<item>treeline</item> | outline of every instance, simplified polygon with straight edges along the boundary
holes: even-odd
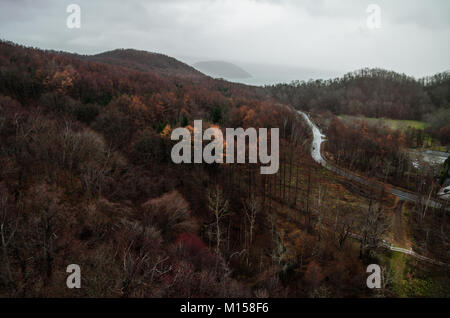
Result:
[[[295,81],[290,84],[279,84],[267,87],[275,97],[305,110],[330,111],[336,114],[363,115],[369,117],[383,117],[403,119],[414,119],[419,120],[426,113],[430,112],[435,108],[449,108],[449,72],[441,73],[432,78],[417,80],[406,75],[380,69],[363,69],[345,75],[340,78],[325,80]]]
[[[434,112],[425,115],[425,120],[429,125],[425,130],[426,133],[440,141],[441,145],[446,146],[448,151],[450,148],[450,108],[440,108]]]
[[[420,79],[419,82],[421,83],[431,100],[432,104],[438,108],[450,108],[450,72],[448,71],[446,72],[438,73],[433,76]]]

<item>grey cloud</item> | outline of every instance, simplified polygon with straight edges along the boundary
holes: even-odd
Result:
[[[21,0],[17,1],[3,0],[0,4],[0,37],[27,45],[85,53],[95,53],[119,47],[129,47],[165,53],[179,58],[196,61],[206,59],[268,64],[279,64],[310,68],[349,71],[366,66],[375,66],[389,68],[417,76],[429,74],[449,68],[448,58],[450,49],[449,10],[450,2],[446,0],[427,1],[423,0],[278,0],[121,0],[45,0],[41,1]],[[378,3],[382,10],[382,30],[367,30],[365,23],[367,17],[366,8],[369,3]],[[66,6],[71,3],[80,4],[82,11],[82,28],[78,30],[66,29],[65,22],[67,17]]]

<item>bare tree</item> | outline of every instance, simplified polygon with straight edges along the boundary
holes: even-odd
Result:
[[[383,212],[381,201],[381,195],[378,207],[374,207],[372,198],[370,199],[368,208],[364,214],[364,222],[362,226],[362,233],[361,248],[360,252],[361,256],[365,255],[373,249],[379,246],[380,241],[382,236],[387,230],[389,225],[387,220]]]
[[[321,185],[320,183],[318,190],[317,211],[317,222],[316,226],[318,234],[318,238],[320,241],[322,234],[322,228],[326,212],[323,208],[323,202],[325,201],[326,197],[326,186]]]
[[[155,287],[156,282],[162,277],[173,270],[172,266],[168,262],[169,258],[161,247],[163,239],[159,230],[152,226],[145,226],[137,222],[132,222],[124,221],[123,244],[119,247],[122,251],[122,270],[123,272],[121,286],[121,297],[138,296],[144,296],[149,294],[153,296],[158,295],[158,291]]]
[[[17,229],[17,223],[10,229],[10,233],[7,234],[7,206],[6,208],[8,197],[5,195],[0,195],[0,234],[2,250],[4,255],[5,261],[4,263],[6,268],[7,277],[8,283],[14,282],[13,281],[8,253],[8,246],[11,242]]]
[[[310,205],[311,187],[312,187],[311,182],[311,169],[312,168],[308,167],[308,181],[307,185],[306,204],[306,216],[307,230],[309,233],[312,229],[311,227],[312,225],[312,217],[310,209]]]
[[[422,223],[425,219],[428,209],[431,196],[435,189],[434,187],[434,183],[431,184],[430,190],[426,199],[424,195],[420,195],[417,197],[416,204],[416,213],[418,214],[420,222]]]
[[[259,213],[260,207],[260,200],[252,193],[249,198],[246,199],[244,203],[244,209],[247,219],[249,223],[249,246],[251,246],[252,245],[253,237],[256,221],[257,214]]]
[[[224,217],[228,215],[228,208],[229,204],[228,200],[224,196],[223,192],[217,185],[214,190],[208,191],[208,206],[209,210],[213,213],[215,218],[216,236],[216,253],[219,254],[220,250],[220,244],[222,239],[221,236],[221,222]]]
[[[341,224],[341,226],[338,232],[338,240],[339,248],[342,248],[345,242],[350,235],[351,234],[351,230],[353,225],[353,221],[345,219]]]

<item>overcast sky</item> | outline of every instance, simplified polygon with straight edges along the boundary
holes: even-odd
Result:
[[[116,48],[134,48],[163,53],[191,62],[202,60],[217,60],[287,65],[346,72],[365,67],[380,67],[406,73],[417,77],[449,70],[450,42],[450,0],[444,0],[222,0],[92,0],[88,1],[76,0],[0,0],[0,38],[30,46],[89,54],[96,53]],[[81,7],[81,29],[69,29],[66,25],[66,7],[73,2]],[[381,9],[381,29],[369,29],[366,22],[369,15],[366,10],[370,3],[378,4]]]

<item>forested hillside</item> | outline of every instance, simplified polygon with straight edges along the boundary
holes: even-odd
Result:
[[[317,112],[330,112],[335,115],[352,115],[379,118],[422,120],[430,124],[428,130],[431,135],[440,139],[442,144],[450,144],[450,73],[446,72],[430,77],[417,80],[406,75],[380,69],[363,69],[338,78],[324,81],[320,80],[304,82],[293,82],[289,84],[280,84],[268,87],[274,97],[279,100],[292,105],[300,109]]]
[[[85,288],[79,292],[81,296],[236,296],[249,296],[257,264],[262,271],[273,263],[264,252],[271,245],[259,245],[244,257],[230,260],[230,256],[249,247],[247,218],[243,210],[251,193],[258,201],[268,179],[255,178],[258,168],[240,164],[236,168],[216,165],[174,165],[169,157],[171,148],[170,131],[176,127],[190,127],[194,119],[203,119],[204,126],[235,127],[281,127],[281,141],[293,150],[301,140],[293,136],[307,136],[307,129],[291,112],[265,96],[264,90],[212,79],[173,59],[135,51],[118,51],[101,56],[102,63],[93,62],[88,58],[65,53],[48,52],[3,42],[0,46],[0,210],[2,246],[0,269],[0,296],[64,296],[68,291],[65,285],[65,267],[73,262],[82,265]],[[252,235],[272,236],[265,213],[252,221]],[[216,205],[223,205],[223,215],[214,214]],[[273,274],[256,280],[273,279]],[[274,295],[282,291],[273,289]]]
[[[96,55],[78,56],[86,61],[90,61],[103,63],[126,67],[132,69],[145,72],[153,72],[164,76],[174,76],[194,79],[197,78],[202,78],[206,76],[192,67],[180,62],[173,58],[165,55],[143,51],[128,49],[120,49],[101,53]]]
[[[272,94],[279,99],[288,101],[292,104],[307,110],[324,111],[330,111],[336,114],[361,115],[378,118],[382,117],[398,119],[413,119],[420,120],[423,116],[441,108],[449,108],[450,94],[450,73],[446,72],[430,77],[417,80],[406,75],[380,69],[363,69],[332,80],[319,80],[304,82],[293,82],[289,84],[280,84],[268,87]]]
[[[304,121],[280,101],[309,109],[327,110],[332,100],[338,112],[347,107],[336,94],[345,90],[342,83],[321,82],[286,85],[268,89],[214,80],[169,57],[133,50],[118,50],[94,56],[85,56],[29,48],[2,41],[0,47],[0,278],[0,296],[29,297],[242,297],[355,297],[379,295],[396,296],[393,285],[386,285],[381,292],[373,292],[365,287],[367,264],[389,260],[379,244],[388,231],[390,212],[397,207],[392,197],[359,187],[321,168],[310,157],[311,132]],[[258,164],[173,164],[170,157],[172,146],[171,131],[179,126],[192,130],[193,120],[203,119],[203,127],[280,128],[280,169],[276,175],[261,175]],[[417,90],[417,81],[386,74],[389,85],[397,85],[399,92],[389,96],[380,80],[368,79],[363,86],[376,83],[383,98],[399,106],[399,117],[412,106],[414,118],[423,114],[423,105],[414,98],[430,103],[426,90]],[[416,264],[408,268],[409,295],[417,295],[416,285],[431,281],[426,293],[440,293],[446,280],[440,271]],[[445,233],[425,224],[434,216],[430,213],[422,217],[421,230],[430,232],[425,241],[421,236],[417,244],[431,257],[448,257],[441,247],[447,245]],[[377,130],[369,130],[362,140],[370,149],[370,138],[390,141],[387,145],[374,149],[373,160],[403,161],[394,147],[402,142],[399,135],[378,134]],[[80,264],[83,289],[71,290],[66,287],[67,264]],[[336,122],[335,130],[336,146],[355,135],[353,128],[342,132]],[[354,89],[352,100],[363,102],[363,92],[369,94],[369,88]],[[363,159],[353,164],[359,169],[368,168]],[[351,233],[359,233],[364,240],[352,240]],[[439,84],[435,84],[434,95],[440,96]],[[370,111],[383,111],[384,107],[373,106]],[[351,76],[343,82],[350,83],[358,81]],[[366,98],[377,102],[376,94]]]

